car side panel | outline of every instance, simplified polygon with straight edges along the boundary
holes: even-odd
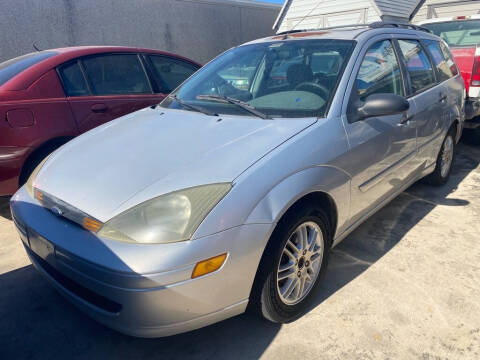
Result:
[[[11,195],[17,188],[19,175],[24,163],[30,154],[37,148],[48,141],[55,138],[77,135],[78,130],[69,107],[67,100],[64,96],[55,71],[51,70],[45,74],[28,89],[9,96],[10,99],[0,103],[0,112],[6,119],[7,113],[16,114],[31,113],[33,120],[27,123],[13,119],[9,122],[5,121],[0,123],[0,143],[2,147],[1,151],[5,156],[0,161],[0,172],[2,176],[0,180],[0,195]]]
[[[112,120],[135,111],[160,103],[164,99],[164,94],[150,94],[146,95],[126,95],[104,96],[89,96],[69,97],[68,100],[77,122],[80,133],[87,131]],[[99,111],[95,108],[99,106],[104,108]]]
[[[379,41],[392,40],[392,35],[388,33],[372,37],[359,46],[359,51],[355,59],[355,65],[347,76],[349,80],[346,89],[342,109],[342,116],[349,143],[349,152],[343,157],[341,167],[347,171],[352,177],[350,222],[354,223],[369,213],[393,193],[397,191],[416,169],[415,165],[416,147],[416,124],[412,122],[401,123],[405,117],[409,117],[416,113],[415,102],[409,101],[410,109],[404,114],[374,117],[352,122],[348,119],[347,112],[351,94],[360,68],[368,49]],[[401,67],[401,58],[396,55],[396,60]]]
[[[443,84],[445,91],[447,95],[447,109],[449,113],[449,122],[443,125],[447,128],[446,129],[450,128],[451,124],[456,120],[458,121],[460,126],[457,130],[457,141],[459,141],[463,129],[463,125],[465,120],[465,108],[466,100],[464,94],[465,85],[461,76],[457,74],[457,76],[448,80]]]

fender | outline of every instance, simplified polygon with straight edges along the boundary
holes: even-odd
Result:
[[[350,204],[350,187],[351,179],[349,175],[342,170],[329,165],[321,165],[307,168],[292,174],[282,180],[270,189],[270,191],[258,202],[246,220],[245,224],[272,223],[277,223],[280,219],[291,206],[300,199],[311,193],[320,192],[327,194],[331,199],[337,210],[337,226],[335,230],[335,234],[341,234],[348,225]]]

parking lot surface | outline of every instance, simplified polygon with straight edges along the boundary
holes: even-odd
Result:
[[[333,250],[325,282],[310,312],[295,322],[282,326],[268,323],[248,313],[196,331],[167,338],[153,339],[138,339],[122,335],[91,320],[60,296],[37,273],[28,260],[10,218],[7,199],[0,197],[0,359],[108,359],[152,358],[165,359],[243,359],[247,358],[284,359],[371,359],[375,358],[480,359],[480,148],[460,143],[450,182],[439,189],[416,183],[365,223]]]

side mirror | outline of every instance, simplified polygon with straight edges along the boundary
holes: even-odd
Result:
[[[393,94],[374,94],[367,97],[367,98],[363,104],[358,110],[358,115],[360,119],[365,119],[365,118],[398,114],[407,111],[409,108],[409,102],[402,96],[397,95]]]

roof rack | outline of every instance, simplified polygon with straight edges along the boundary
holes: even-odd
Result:
[[[408,23],[400,23],[382,22],[375,22],[368,24],[360,24],[342,25],[322,28],[312,29],[296,29],[277,33],[277,35],[286,35],[296,33],[314,31],[319,31],[336,29],[351,28],[368,27],[373,29],[386,27],[407,29],[427,32],[430,33],[432,32],[430,30],[420,26]]]
[[[277,33],[276,35],[284,35],[288,34],[304,32],[315,31],[319,31],[337,29],[348,28],[369,27],[369,24],[352,24],[350,25],[341,25],[328,27],[312,29],[299,29],[289,30]]]
[[[368,25],[371,28],[381,28],[385,27],[400,28],[413,30],[422,31],[430,33],[432,32],[429,29],[416,25],[408,23],[401,23],[381,22],[375,22]]]

